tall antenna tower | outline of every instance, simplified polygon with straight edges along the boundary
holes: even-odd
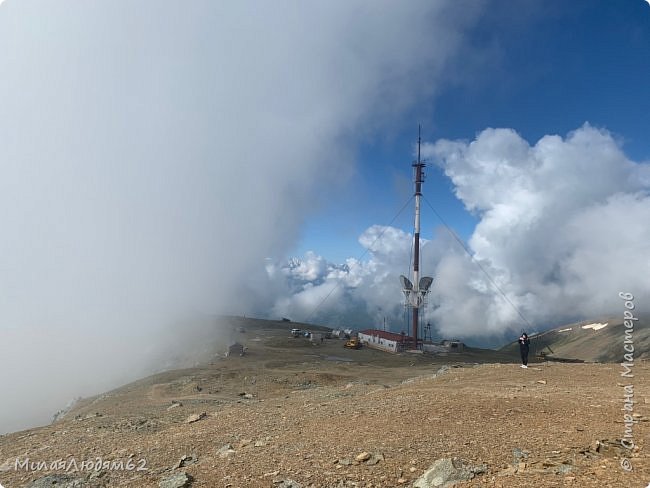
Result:
[[[413,254],[413,282],[403,275],[400,276],[403,292],[405,296],[405,306],[412,308],[412,335],[414,342],[413,347],[418,350],[418,341],[419,309],[425,305],[425,300],[434,278],[429,277],[419,277],[420,253],[420,203],[422,194],[421,190],[425,175],[423,170],[426,165],[421,159],[421,127],[419,124],[418,129],[418,142],[417,161],[413,162],[415,190],[415,212]]]

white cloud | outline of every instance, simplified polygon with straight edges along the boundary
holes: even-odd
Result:
[[[320,256],[318,256],[312,252],[308,252],[304,260],[296,261],[294,266],[285,270],[286,274],[290,273],[297,279],[304,281],[316,281],[324,272],[327,265],[324,259]]]
[[[511,300],[533,324],[618,312],[617,291],[632,288],[640,295],[650,297],[650,286],[642,277],[650,265],[650,230],[643,223],[650,214],[647,179],[648,165],[634,163],[627,158],[614,138],[608,132],[586,125],[564,137],[545,136],[532,147],[511,129],[486,129],[471,143],[442,141],[424,148],[425,153],[436,158],[455,186],[456,195],[481,218],[469,242],[474,255]],[[479,272],[448,263],[444,257],[437,268],[449,266],[474,276],[452,292],[456,300],[476,304],[473,312],[462,312],[467,317],[461,322],[456,321],[450,307],[443,306],[434,314],[444,332],[459,328],[468,333],[480,334],[484,327],[490,330],[526,327],[521,318]],[[442,279],[437,298],[445,305],[449,295]],[[629,266],[630,259],[638,262],[633,271]]]
[[[359,242],[363,247],[371,252],[373,256],[381,257],[382,261],[387,260],[393,261],[397,264],[404,263],[406,259],[411,251],[412,245],[411,240],[412,236],[399,229],[387,226],[374,225],[367,229],[359,238]],[[425,238],[421,242],[426,243]]]
[[[304,259],[293,259],[281,267],[285,280],[281,282],[274,280],[275,300],[272,313],[279,316],[288,316],[300,320],[309,319],[313,321],[359,328],[375,324],[385,315],[393,317],[399,314],[401,293],[397,285],[396,269],[401,268],[403,272],[408,274],[408,260],[412,236],[399,229],[377,225],[369,228],[359,238],[359,242],[367,251],[368,258],[364,260],[350,258],[343,264],[338,265],[312,253],[307,253]],[[270,271],[269,276],[273,277],[274,273]],[[277,269],[276,265],[268,271]]]
[[[457,196],[480,219],[468,243],[477,265],[447,233],[440,233],[430,241],[424,241],[422,251],[422,271],[435,277],[425,320],[431,320],[445,336],[460,336],[472,340],[500,336],[528,327],[512,304],[537,328],[580,318],[593,318],[603,315],[621,315],[618,291],[634,293],[639,313],[650,311],[650,228],[645,224],[650,217],[649,166],[629,160],[615,139],[606,131],[585,125],[566,137],[546,136],[532,146],[511,129],[486,129],[472,142],[443,140],[423,146],[423,154],[436,160],[452,182]],[[362,309],[368,322],[378,325],[382,315],[389,315],[394,329],[403,328],[399,274],[408,274],[412,236],[398,229],[372,226],[359,238],[360,243],[370,251],[368,260],[357,262],[355,270],[344,270],[346,283],[352,275],[359,279],[346,289],[351,314],[357,317]],[[481,266],[507,297],[507,301],[482,271]],[[327,312],[330,300],[320,307],[323,314]]]
[[[461,8],[454,1],[285,3],[263,2],[180,2],[147,0],[123,5],[108,1],[81,2],[68,9],[55,2],[11,2],[0,11],[0,190],[0,284],[1,382],[15,393],[4,403],[0,431],[45,420],[73,396],[91,394],[137,374],[146,361],[140,352],[159,337],[157,324],[195,314],[246,311],[251,304],[247,289],[256,289],[266,301],[273,293],[259,290],[263,258],[282,255],[295,239],[306,214],[317,204],[317,190],[342,184],[350,170],[354,137],[397,123],[417,97],[434,94],[443,67],[460,42],[462,29],[474,18],[479,7]],[[325,289],[303,290],[303,308],[319,299]],[[172,342],[177,349],[191,342],[192,330],[177,327],[182,337]],[[324,271],[314,261],[301,272],[306,279]],[[45,391],[43,371],[56,378]],[[19,379],[11,373],[18,363],[24,369]]]

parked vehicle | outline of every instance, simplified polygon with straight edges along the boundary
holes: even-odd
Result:
[[[361,347],[361,343],[358,338],[359,337],[354,337],[350,339],[344,344],[345,349],[346,348],[355,349],[360,349]]]

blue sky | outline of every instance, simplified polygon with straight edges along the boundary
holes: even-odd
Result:
[[[461,54],[452,63],[450,79],[444,79],[439,94],[418,101],[418,106],[387,133],[372,136],[358,147],[355,176],[343,190],[331,194],[303,228],[300,241],[292,252],[299,255],[311,249],[335,262],[362,255],[364,250],[356,241],[363,231],[372,224],[388,224],[412,192],[411,167],[418,123],[423,124],[423,139],[430,142],[439,139],[471,139],[485,128],[511,127],[532,144],[547,134],[565,135],[585,123],[608,129],[620,141],[627,155],[637,161],[650,161],[650,91],[647,84],[650,79],[650,5],[643,1],[628,0],[619,2],[601,1],[493,2],[468,33],[467,60]],[[477,221],[454,195],[452,185],[437,167],[428,167],[424,193],[436,209],[465,241],[470,235]],[[441,222],[424,207],[422,233],[427,238]],[[413,231],[412,205],[394,224],[407,231]]]

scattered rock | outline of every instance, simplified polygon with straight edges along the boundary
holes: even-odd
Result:
[[[194,454],[192,455],[183,455],[176,465],[175,464],[174,469],[182,467],[185,467],[194,464],[198,462],[198,457]]]
[[[154,418],[140,417],[136,417],[132,418],[125,419],[114,425],[119,430],[127,431],[140,430],[155,430],[159,427],[159,422]]]
[[[193,423],[203,419],[207,417],[207,413],[206,412],[202,412],[198,414],[193,414],[188,417],[185,421],[185,423]]]
[[[74,417],[74,420],[81,421],[86,420],[97,417],[101,417],[103,415],[102,414],[98,412],[93,412],[95,413],[89,413],[83,416],[79,414]]]
[[[302,485],[299,483],[290,479],[286,479],[288,480],[283,480],[275,481],[273,482],[275,483],[277,488],[302,488]]]
[[[101,470],[99,471],[93,471],[88,477],[88,481],[92,481],[91,482],[95,480],[100,479],[105,476],[106,476],[107,472],[108,471]]]
[[[434,373],[433,378],[435,378],[444,374],[448,372],[450,368],[448,365],[443,365]]]
[[[222,458],[225,458],[233,456],[236,452],[233,448],[231,444],[226,444],[220,448],[217,452],[217,455]]]
[[[513,451],[513,464],[516,465],[526,458],[527,460],[530,454],[530,452],[529,451],[518,448],[514,448]]]
[[[575,467],[567,462],[560,462],[550,459],[545,459],[541,464],[542,466],[541,470],[538,468],[530,470],[532,471],[556,474],[567,474],[573,470]]]
[[[186,472],[180,472],[182,473],[177,473],[161,480],[158,485],[161,488],[184,488],[190,486],[192,479]]]
[[[555,455],[542,461],[536,461],[529,463],[520,462],[498,473],[498,476],[506,476],[524,472],[530,472],[552,474],[566,474],[572,471],[575,467],[568,461],[566,456],[559,456]]]
[[[513,465],[511,465],[497,473],[497,476],[501,477],[504,476],[511,476],[516,474],[517,472],[517,467]]]
[[[175,408],[183,406],[181,405],[183,404],[179,401],[172,400],[171,404],[167,409],[168,411]]]
[[[457,458],[444,458],[436,461],[413,485],[414,488],[423,488],[444,487],[452,486],[455,482],[471,480],[478,474],[484,473],[487,469],[486,465],[474,466],[470,465]]]
[[[346,458],[338,460],[338,464],[342,466],[348,466],[352,464],[352,461],[349,459]]]
[[[607,439],[605,440],[596,440],[594,444],[594,449],[596,453],[603,455],[607,457],[618,457],[623,455],[626,451],[621,444],[620,439],[611,440]]]
[[[378,452],[374,452],[367,461],[366,464],[369,465],[375,465],[379,463],[381,461],[385,461],[384,456],[382,453]]]
[[[544,385],[548,384],[547,383],[547,381],[543,379],[541,380],[537,380],[537,383]]]
[[[371,458],[371,454],[369,452],[365,452],[365,451],[356,456],[355,460],[361,462],[369,460]]]
[[[265,447],[267,444],[267,442],[263,440],[259,440],[254,442],[254,447]]]
[[[83,479],[74,477],[67,475],[61,475],[57,474],[55,475],[50,475],[36,480],[25,486],[28,488],[47,488],[51,487],[60,488],[80,488],[88,486]]]

